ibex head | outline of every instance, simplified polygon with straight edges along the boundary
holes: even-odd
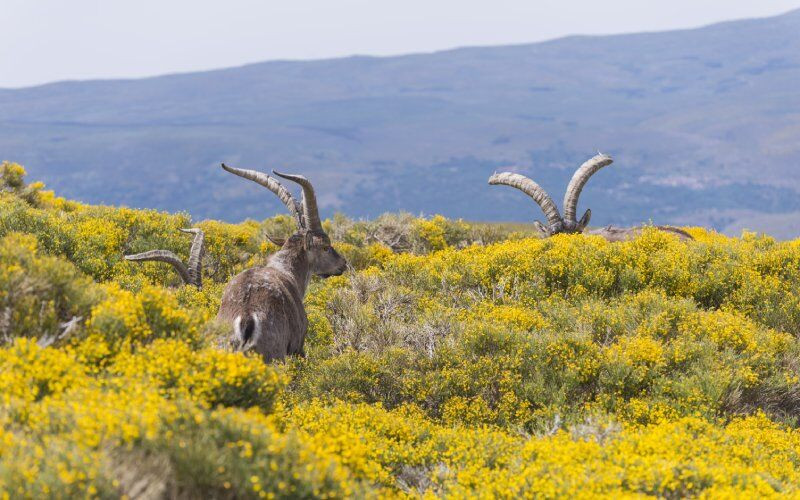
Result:
[[[603,154],[598,154],[583,164],[574,174],[567,188],[564,200],[564,217],[561,216],[553,200],[543,188],[532,180],[520,174],[507,172],[493,174],[488,181],[491,185],[501,184],[517,188],[532,198],[541,207],[548,221],[546,226],[537,221],[533,222],[537,228],[548,236],[560,233],[582,233],[591,219],[591,210],[587,210],[579,221],[576,218],[578,199],[583,188],[591,176],[602,168],[611,164],[613,160],[610,156]]]
[[[236,175],[255,182],[269,189],[285,204],[297,222],[298,229],[288,240],[270,239],[273,243],[283,248],[306,252],[311,273],[325,278],[343,273],[347,267],[347,261],[332,247],[330,239],[323,229],[319,215],[314,188],[308,179],[301,175],[283,174],[273,170],[273,174],[296,183],[303,187],[302,203],[298,203],[288,190],[275,179],[267,174],[261,172],[230,167],[223,163],[222,167],[227,171]]]

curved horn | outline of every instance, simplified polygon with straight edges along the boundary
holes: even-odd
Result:
[[[264,173],[252,170],[240,169],[228,166],[222,163],[222,168],[231,173],[244,178],[255,182],[267,188],[275,194],[284,203],[291,213],[296,219],[300,227],[303,228],[303,218],[298,204],[289,191],[275,179]]]
[[[189,276],[192,284],[198,287],[202,287],[202,262],[205,252],[205,243],[204,232],[198,228],[193,228],[189,229],[180,229],[182,232],[194,235],[187,264]]]
[[[611,164],[614,160],[608,155],[602,154],[598,154],[581,165],[574,174],[566,190],[564,201],[564,218],[568,224],[578,225],[576,218],[577,206],[579,197],[583,188],[591,176],[604,167]]]
[[[266,238],[273,244],[279,248],[279,249],[283,247],[286,242],[286,240],[281,238],[274,237],[269,234],[265,234]]]
[[[671,226],[654,226],[658,229],[662,231],[671,233],[677,235],[679,239],[684,240],[694,240],[694,237],[689,233],[683,229],[677,227]]]
[[[185,284],[193,284],[187,268],[183,263],[173,252],[166,250],[152,250],[147,252],[131,255],[124,255],[126,260],[139,262],[148,261],[168,262],[178,272]]]
[[[300,185],[303,190],[303,196],[302,200],[303,206],[303,213],[306,225],[306,229],[311,230],[322,231],[321,221],[319,216],[317,202],[314,189],[310,181],[305,177],[301,175],[285,174],[273,170],[274,174],[288,180],[290,180]]]
[[[523,175],[509,172],[494,173],[487,182],[491,185],[505,185],[517,188],[532,198],[541,208],[546,216],[549,228],[549,233],[553,234],[553,231],[563,225],[563,221],[553,200],[543,188],[535,182]]]

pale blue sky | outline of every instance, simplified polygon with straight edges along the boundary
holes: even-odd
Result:
[[[3,31],[0,46],[0,87],[17,87],[67,79],[134,77],[217,68],[273,59],[314,59],[358,54],[385,55],[432,51],[462,46],[534,42],[572,34],[602,34],[687,28],[725,20],[775,15],[800,6],[800,0],[672,0],[668,1],[618,0],[395,0],[219,0],[0,0],[0,25]]]

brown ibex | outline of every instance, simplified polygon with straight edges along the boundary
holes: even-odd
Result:
[[[601,236],[612,242],[628,240],[634,237],[643,230],[644,226],[621,228],[610,226],[598,229],[586,230],[591,217],[591,210],[587,209],[580,220],[576,219],[578,200],[582,190],[591,176],[604,167],[610,165],[613,161],[610,156],[603,154],[598,154],[581,165],[572,178],[568,185],[564,200],[564,216],[562,217],[554,201],[542,187],[532,180],[520,174],[508,172],[496,173],[489,178],[489,185],[501,184],[517,188],[532,198],[542,208],[547,220],[547,226],[543,225],[538,221],[534,222],[535,227],[541,232],[548,236],[560,233],[583,233]],[[681,229],[668,226],[653,226],[657,229],[677,235],[680,239],[685,240],[693,239],[691,235]]]
[[[182,279],[184,283],[196,286],[198,288],[202,288],[202,262],[205,251],[205,237],[203,231],[197,228],[180,229],[180,231],[194,235],[187,264],[185,265],[178,256],[168,250],[153,250],[131,255],[124,255],[126,260],[139,262],[152,261],[166,262],[173,266]]]
[[[304,355],[304,343],[308,324],[303,299],[312,274],[325,277],[342,274],[347,268],[347,261],[336,252],[322,227],[312,184],[304,176],[283,174],[273,171],[275,175],[299,184],[303,191],[302,204],[298,203],[286,188],[275,179],[261,172],[234,168],[221,164],[226,171],[255,182],[269,189],[285,204],[297,222],[298,230],[285,241],[273,241],[281,246],[280,250],[271,256],[265,266],[247,269],[234,277],[224,291],[217,319],[232,325],[231,346],[238,351],[255,350],[266,361],[283,358],[287,355],[297,354]]]

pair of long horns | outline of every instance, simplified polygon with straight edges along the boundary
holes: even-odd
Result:
[[[205,252],[205,239],[204,232],[196,227],[189,229],[180,229],[180,231],[194,235],[191,247],[188,261],[185,265],[178,256],[169,250],[153,250],[131,255],[124,256],[126,260],[139,262],[150,261],[166,262],[170,264],[180,276],[185,284],[189,284],[201,288],[202,286],[202,262]]]
[[[288,190],[275,179],[267,174],[258,171],[235,168],[222,163],[222,168],[229,172],[262,185],[274,193],[287,207],[292,215],[296,218],[299,228],[309,231],[322,231],[321,223],[314,188],[308,179],[301,175],[285,174],[272,170],[273,174],[280,177],[294,182],[300,185],[303,191],[302,203],[298,203]]]
[[[489,178],[489,185],[501,184],[519,189],[532,198],[541,208],[547,218],[547,227],[543,228],[548,234],[554,234],[562,232],[581,232],[588,225],[591,215],[591,210],[587,210],[580,220],[576,219],[578,201],[582,190],[591,176],[604,167],[609,165],[614,161],[610,156],[603,154],[598,154],[581,165],[574,174],[566,190],[563,207],[564,211],[563,218],[555,203],[548,193],[538,184],[524,175],[508,172],[496,173]]]

